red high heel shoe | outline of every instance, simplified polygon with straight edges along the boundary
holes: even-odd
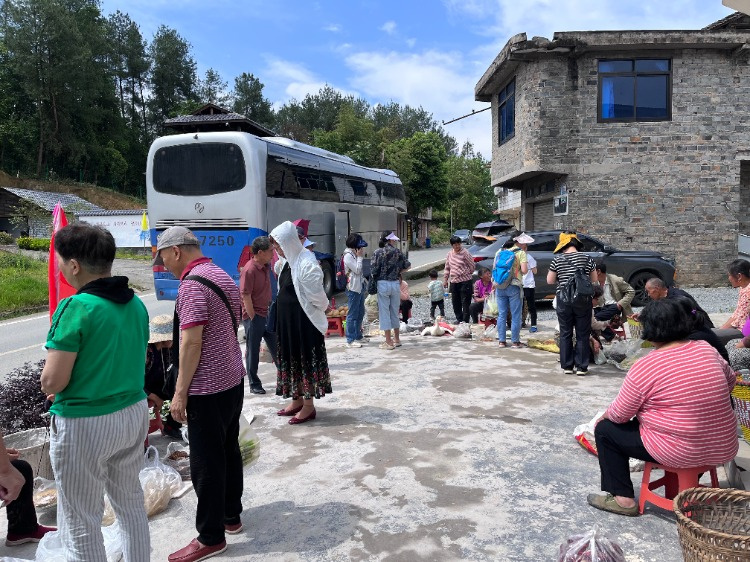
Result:
[[[299,412],[303,407],[304,406],[300,406],[298,407],[288,411],[284,409],[278,411],[277,414],[279,416],[293,416]]]
[[[296,416],[291,418],[288,423],[291,425],[299,424],[314,420],[316,417],[316,411],[317,410],[313,409],[312,413],[306,417],[304,418],[297,418]]]

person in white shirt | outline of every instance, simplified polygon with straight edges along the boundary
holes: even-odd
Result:
[[[348,309],[346,321],[346,333],[347,347],[354,348],[360,347],[364,341],[362,326],[365,311],[364,306],[364,301],[366,297],[366,286],[363,276],[363,263],[364,249],[368,244],[359,233],[351,233],[346,240],[346,249],[343,254],[344,270],[347,277],[347,287]]]
[[[524,233],[514,239],[520,248],[525,252],[527,257],[528,271],[523,277],[524,308],[527,309],[530,316],[530,324],[529,331],[533,333],[537,332],[537,314],[535,300],[535,280],[534,276],[537,272],[537,263],[531,254],[528,253],[528,244],[534,243],[534,238]],[[523,321],[523,327],[525,327],[526,309],[522,315]]]

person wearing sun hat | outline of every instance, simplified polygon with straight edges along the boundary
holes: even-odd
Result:
[[[522,326],[524,328],[527,310],[530,316],[530,323],[529,332],[533,333],[537,332],[537,314],[535,302],[535,279],[534,277],[537,272],[537,263],[533,256],[528,253],[528,245],[534,242],[534,238],[524,232],[513,239],[526,255],[528,268],[527,273],[523,275],[523,285],[524,307],[522,315]]]
[[[556,309],[560,330],[560,361],[564,374],[576,374],[583,377],[587,374],[590,357],[589,339],[591,330],[591,304],[574,305],[562,303],[560,298],[556,298]],[[556,255],[551,262],[547,276],[547,283],[552,284],[557,283],[557,296],[579,268],[589,277],[593,283],[597,282],[594,260],[589,255],[579,252],[584,246],[573,231],[565,231],[560,234],[558,243],[554,251]],[[575,327],[576,342],[575,353],[573,347],[573,331]]]
[[[174,392],[174,382],[171,371],[173,365],[172,358],[173,330],[173,316],[164,314],[156,316],[149,321],[149,340],[146,355],[145,379],[144,388],[148,399],[160,410],[165,400],[171,400]],[[175,438],[181,438],[180,423],[173,419],[170,412],[164,421],[162,434]]]

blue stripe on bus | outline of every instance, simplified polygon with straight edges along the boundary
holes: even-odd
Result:
[[[244,246],[251,246],[252,242],[256,237],[268,235],[267,231],[257,228],[250,228],[246,230],[216,229],[191,229],[201,242],[202,253],[229,274],[239,286],[240,266],[239,262]],[[176,300],[179,280],[167,271],[162,272],[154,272],[154,284],[157,300]],[[161,233],[152,228],[151,233],[152,245],[156,246],[157,235]]]

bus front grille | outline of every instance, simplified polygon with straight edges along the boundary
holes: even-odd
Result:
[[[246,220],[238,218],[228,218],[224,219],[217,218],[213,219],[165,219],[157,221],[155,225],[156,230],[160,230],[175,226],[182,226],[190,228],[211,229],[248,229],[249,226]]]

